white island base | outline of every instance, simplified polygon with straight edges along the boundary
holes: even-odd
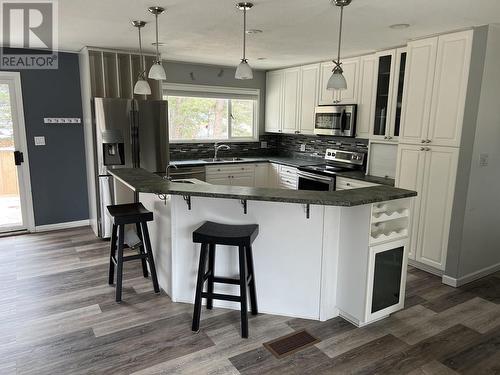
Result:
[[[167,196],[165,202],[153,194],[141,193],[139,199],[146,208],[154,212],[155,219],[149,225],[160,285],[175,302],[193,303],[200,249],[200,245],[192,243],[192,232],[207,220],[227,224],[259,224],[259,234],[253,244],[257,297],[259,312],[324,321],[339,315],[360,326],[382,318],[403,307],[404,299],[407,259],[407,232],[410,201],[406,199],[349,207],[311,205],[307,219],[307,206],[303,204],[261,201],[247,201],[247,214],[240,200],[218,198],[190,197],[191,209],[181,195]],[[238,273],[238,248],[217,245],[215,271],[217,276],[237,277]],[[215,284],[215,293],[239,294],[239,286]],[[375,255],[392,250],[396,252],[388,258],[400,264],[389,264],[389,272],[383,269],[388,257],[377,263]],[[239,309],[239,303],[214,300],[214,306]],[[377,311],[373,311],[374,294],[378,295],[378,303],[385,298]],[[384,217],[390,218],[384,223]]]

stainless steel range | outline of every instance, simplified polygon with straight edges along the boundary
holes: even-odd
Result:
[[[364,170],[366,163],[366,153],[358,151],[350,151],[338,149],[327,149],[325,153],[325,164],[307,166],[298,168],[298,190],[305,190],[328,191],[335,191],[335,177],[338,172],[352,170]]]

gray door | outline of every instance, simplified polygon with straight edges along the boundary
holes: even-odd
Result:
[[[137,121],[139,141],[139,166],[151,172],[165,172],[167,166],[169,162],[168,123],[168,106],[167,101],[159,100],[151,100],[149,101],[137,101]]]

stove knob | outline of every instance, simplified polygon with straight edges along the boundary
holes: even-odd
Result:
[[[332,156],[332,153],[330,152],[327,153],[328,156]]]

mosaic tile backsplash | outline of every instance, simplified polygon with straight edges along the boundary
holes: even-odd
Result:
[[[367,150],[369,140],[363,139],[323,136],[305,135],[271,134],[267,133],[260,136],[258,142],[253,142],[229,143],[231,150],[223,150],[219,151],[219,157],[230,157],[261,156],[278,155],[300,157],[323,157],[326,149],[334,147],[344,149]],[[186,160],[211,158],[214,154],[214,143],[170,143],[170,156],[171,160]],[[267,142],[267,148],[261,148],[261,142]],[[301,145],[305,145],[305,151],[301,151]]]

